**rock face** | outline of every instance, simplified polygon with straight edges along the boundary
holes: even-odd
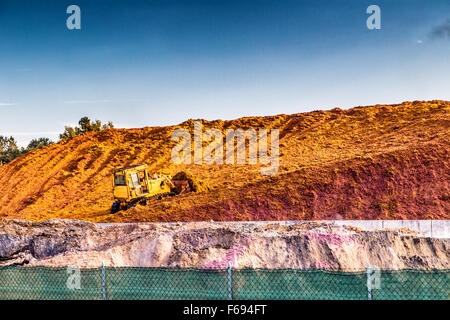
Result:
[[[224,268],[230,263],[236,268],[293,268],[304,269],[319,268],[333,270],[363,270],[368,263],[379,268],[394,269],[412,268],[421,269],[450,269],[449,239],[439,239],[427,238],[416,232],[404,229],[394,230],[364,231],[353,227],[343,226],[320,222],[305,222],[288,224],[278,223],[223,223],[212,222],[163,224],[143,223],[112,225],[101,225],[73,220],[48,220],[40,222],[34,222],[19,220],[0,220],[0,266],[18,264],[27,265],[99,267],[103,261],[108,266]]]

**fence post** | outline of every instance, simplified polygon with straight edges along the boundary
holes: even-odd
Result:
[[[232,300],[232,296],[231,279],[231,264],[232,263],[228,262],[228,300]]]
[[[369,263],[367,266],[367,284],[368,300],[372,300],[371,287],[371,277],[370,272],[371,274],[371,268]]]
[[[103,260],[102,263],[102,270],[101,268],[102,276],[102,296],[103,300],[106,300],[106,296],[105,281],[105,270]]]

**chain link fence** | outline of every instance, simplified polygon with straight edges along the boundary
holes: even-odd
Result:
[[[17,266],[0,268],[0,299],[48,299],[57,300],[64,299],[90,300],[113,299],[117,300],[134,299],[198,300],[229,299],[320,299],[346,300],[387,299],[431,299],[448,300],[450,296],[449,280],[450,270],[421,271],[417,270],[380,270],[372,269],[356,272],[343,272],[320,270],[276,269],[234,269],[218,270],[181,268],[107,267],[84,269],[69,267],[50,268],[46,267],[24,267]]]

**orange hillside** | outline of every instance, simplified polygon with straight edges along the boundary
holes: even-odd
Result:
[[[203,129],[216,128],[222,131],[238,128],[278,128],[280,133],[280,165],[278,173],[272,176],[261,176],[259,165],[176,165],[171,162],[171,150],[176,143],[171,141],[171,133],[177,128],[193,129],[193,119],[176,126],[135,129],[112,129],[100,132],[90,133],[31,152],[0,168],[0,218],[17,218],[35,220],[54,218],[70,218],[100,222],[146,221],[255,220],[352,219],[450,219],[449,162],[450,102],[440,101],[420,102],[416,101],[395,105],[383,105],[265,117],[250,117],[227,121],[203,121]],[[152,172],[174,174],[179,171],[190,172],[209,186],[210,190],[150,201],[147,206],[140,206],[112,215],[109,210],[113,201],[111,175],[112,168],[139,163],[147,163]]]

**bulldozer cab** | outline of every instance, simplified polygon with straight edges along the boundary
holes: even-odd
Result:
[[[116,169],[113,172],[113,180],[114,198],[122,202],[129,202],[137,198],[144,196],[149,193],[150,183],[149,185],[148,166],[146,165],[135,165]]]

